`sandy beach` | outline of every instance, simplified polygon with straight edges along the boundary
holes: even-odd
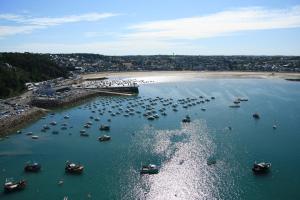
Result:
[[[300,73],[296,73],[270,72],[232,72],[226,71],[222,72],[194,71],[150,71],[144,72],[109,72],[95,73],[87,74],[83,75],[83,79],[107,77],[108,78],[146,78],[150,80],[151,78],[164,77],[171,79],[176,77],[177,82],[179,77],[184,79],[193,78],[253,78],[276,79],[291,79],[295,80],[300,79]]]

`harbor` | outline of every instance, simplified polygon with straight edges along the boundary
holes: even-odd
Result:
[[[26,182],[26,187],[17,192],[0,194],[1,199],[29,199],[33,197],[45,199],[93,199],[97,198],[112,199],[200,199],[204,196],[210,199],[227,199],[233,197],[237,199],[246,199],[249,194],[255,194],[254,198],[269,199],[279,199],[290,195],[297,196],[297,185],[300,175],[297,171],[300,164],[292,154],[297,150],[300,139],[294,131],[299,129],[299,104],[298,83],[281,80],[257,79],[191,79],[187,81],[176,81],[156,78],[147,84],[139,84],[139,94],[129,95],[98,95],[67,107],[58,107],[50,110],[36,121],[23,127],[0,142],[0,180],[3,184],[7,178],[14,178],[13,184]],[[293,177],[288,184],[288,190],[269,193],[287,177]],[[24,166],[35,166],[34,163],[40,164],[40,169],[36,172],[24,172]],[[287,171],[285,163],[289,160],[294,162]],[[81,167],[80,174],[71,171]],[[261,84],[260,92],[254,85]],[[239,105],[239,108],[231,108],[230,105]],[[47,194],[50,188],[52,194]],[[31,160],[31,165],[27,164]]]
[[[0,119],[0,136],[6,135],[17,130],[28,123],[33,121],[46,114],[51,109],[74,105],[92,97],[103,96],[130,96],[139,94],[137,82],[125,80],[105,80],[108,78],[102,78],[95,80],[88,79],[86,80],[79,76],[78,76],[67,79],[59,78],[54,80],[50,80],[39,83],[26,83],[28,91],[19,96],[0,101],[1,112]]]

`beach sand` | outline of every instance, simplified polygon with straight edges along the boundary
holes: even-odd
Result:
[[[83,79],[104,77],[111,78],[139,78],[141,79],[147,77],[147,79],[151,79],[151,77],[156,78],[166,77],[170,79],[179,77],[184,79],[193,78],[253,78],[276,79],[291,79],[295,80],[300,79],[300,73],[295,73],[273,72],[231,72],[227,71],[221,72],[196,71],[150,71],[144,72],[108,72],[94,73],[82,75]]]

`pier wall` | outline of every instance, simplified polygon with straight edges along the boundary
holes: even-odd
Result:
[[[138,87],[134,86],[132,87],[112,87],[102,88],[98,88],[102,90],[102,91],[106,91],[104,90],[112,92],[125,93],[129,93],[138,94],[139,92],[139,91]]]

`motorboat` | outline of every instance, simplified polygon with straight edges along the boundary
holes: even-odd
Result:
[[[77,174],[81,174],[83,172],[84,166],[83,166],[79,164],[72,163],[67,161],[65,168],[65,171],[68,173]]]
[[[228,107],[233,108],[240,108],[240,105],[236,104],[232,104],[234,105],[231,105]]]
[[[30,162],[26,164],[24,168],[24,171],[29,172],[36,172],[40,171],[41,167],[41,165],[40,164],[36,162],[32,163],[30,163]]]
[[[31,138],[34,139],[39,139],[39,136],[35,135],[32,135]]]
[[[150,165],[143,165],[141,170],[140,173],[143,174],[156,174],[160,171],[159,170],[157,166],[153,164],[148,164]]]
[[[53,120],[50,124],[50,125],[55,126],[57,123],[54,121]]]
[[[271,163],[262,162],[260,163],[254,163],[252,170],[254,173],[267,173],[269,170],[271,166]]]
[[[109,131],[110,130],[110,126],[106,125],[101,125],[99,129],[102,131]]]
[[[102,142],[111,140],[111,136],[105,135],[101,136],[97,139]]]
[[[88,137],[90,135],[88,133],[84,132],[83,132],[79,134],[81,135],[80,136]]]
[[[258,113],[254,113],[253,116],[253,118],[258,119],[260,118],[260,115]]]
[[[187,115],[182,121],[183,123],[187,123],[191,122],[190,116]]]
[[[13,192],[23,190],[26,186],[26,182],[25,180],[21,180],[16,182],[6,180],[5,184],[4,185],[4,192],[9,193],[9,192]]]

